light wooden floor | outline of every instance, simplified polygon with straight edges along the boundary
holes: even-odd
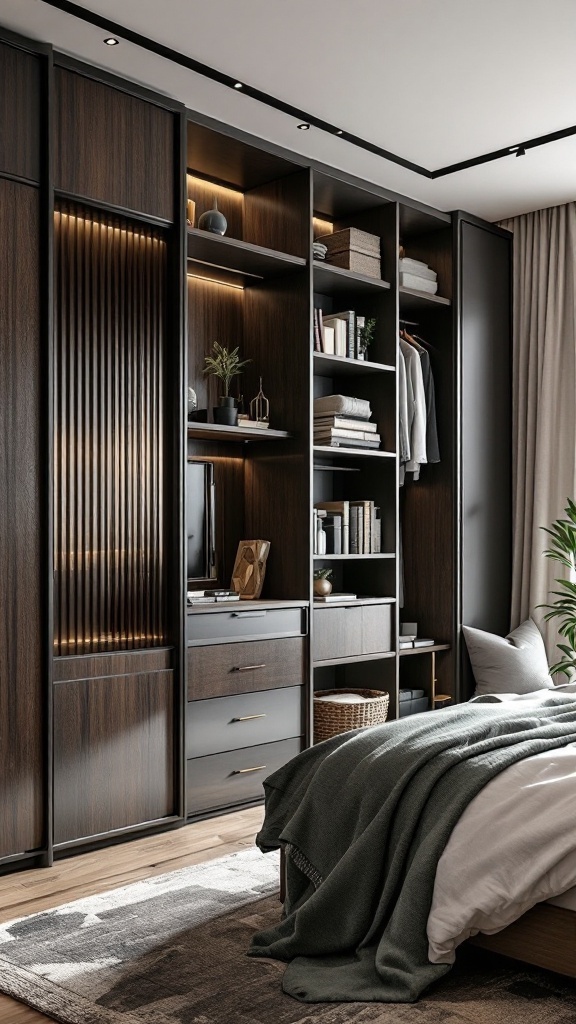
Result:
[[[52,868],[35,869],[0,877],[0,922],[39,912],[88,895],[115,888],[141,879],[212,859],[252,846],[263,817],[263,807],[257,807],[189,825],[178,830],[57,861]],[[38,1024],[52,1019],[0,993],[0,1024]]]

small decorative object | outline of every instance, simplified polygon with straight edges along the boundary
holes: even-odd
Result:
[[[260,380],[259,392],[250,403],[250,419],[261,423],[269,423],[269,402],[262,390],[262,378],[260,377],[259,382]]]
[[[217,342],[213,342],[213,355],[205,357],[205,364],[204,373],[216,376],[222,383],[224,387],[224,395],[219,397],[219,406],[213,409],[215,423],[235,426],[237,424],[238,416],[237,399],[229,395],[230,385],[233,379],[241,373],[242,368],[252,360],[240,360],[237,347],[230,351],[226,346],[222,346]]]
[[[212,209],[205,212],[201,215],[198,221],[198,228],[221,235],[225,235],[227,228],[227,221],[224,215],[218,209],[216,196],[214,199],[214,205]]]
[[[266,563],[270,548],[270,542],[266,540],[244,540],[239,543],[232,575],[231,585],[235,592],[239,593],[241,599],[258,599],[261,593],[265,575]]]
[[[188,387],[187,394],[187,400],[188,416],[197,410],[197,397],[196,393],[192,387]]]
[[[189,198],[187,201],[187,225],[190,227],[194,227],[195,215],[195,202]]]
[[[568,569],[568,578],[556,578],[554,582],[563,589],[549,592],[554,599],[551,603],[536,606],[550,609],[544,617],[546,622],[555,618],[559,619],[558,633],[568,642],[556,644],[562,656],[550,669],[550,675],[561,672],[570,678],[576,667],[576,584],[574,580],[576,576],[576,503],[568,497],[565,511],[568,519],[557,519],[550,528],[541,527],[551,538],[550,547],[544,551],[545,557],[558,561]]]
[[[360,689],[346,690],[345,694],[348,699],[342,700],[344,692],[340,690],[315,690],[313,703],[314,723],[314,744],[349,730],[383,724],[387,717],[390,696],[387,692],[369,689]],[[349,700],[353,696],[360,698],[360,700]]]
[[[321,568],[314,570],[313,576],[314,580],[313,589],[315,595],[320,596],[325,596],[331,593],[332,589],[332,584],[329,578],[332,574],[332,568]]]
[[[373,318],[368,318],[359,330],[358,351],[359,358],[365,359],[367,350],[374,339],[376,324],[376,320]]]

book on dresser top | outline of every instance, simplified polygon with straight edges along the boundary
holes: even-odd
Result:
[[[370,434],[362,435],[358,432],[356,436],[352,437],[348,434],[336,431],[325,433],[314,433],[314,444],[323,446],[376,449],[380,449],[380,441],[377,435]]]
[[[314,435],[317,436],[327,437],[336,436],[344,438],[357,439],[362,439],[374,442],[380,442],[380,434],[369,431],[365,431],[361,429],[354,429],[321,425],[317,425],[315,421],[314,428]]]
[[[334,591],[327,595],[314,596],[314,601],[321,603],[336,603],[339,601],[349,601],[358,599],[356,593],[339,593]]]
[[[399,641],[399,649],[404,649],[423,648],[432,646],[436,643],[433,639],[423,638],[419,638],[409,639],[405,636],[400,636]]]

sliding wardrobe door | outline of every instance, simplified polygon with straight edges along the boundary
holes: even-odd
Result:
[[[0,858],[34,851],[47,844],[43,786],[45,719],[44,629],[42,597],[43,555],[42,542],[46,509],[43,493],[42,413],[45,384],[40,352],[39,265],[39,189],[0,178],[0,449],[1,478],[0,495],[0,843]]]
[[[511,461],[512,393],[511,362],[511,234],[461,213],[456,219],[459,284],[460,383],[461,565],[460,623],[505,635],[510,626],[511,577],[511,490],[512,484]],[[462,699],[469,698],[473,685],[467,653],[462,649]]]
[[[54,655],[54,842],[59,845],[172,816],[175,802],[173,751],[174,709],[172,654],[168,646],[167,609],[165,428],[168,402],[166,391],[166,312],[167,244],[163,230],[70,202],[59,202],[55,217],[54,466]]]

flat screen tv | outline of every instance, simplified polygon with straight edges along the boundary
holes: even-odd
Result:
[[[217,574],[215,544],[215,497],[214,466],[212,462],[189,459],[187,463],[186,478],[186,514],[185,518],[187,545],[187,574],[188,582],[210,580],[215,580]]]

